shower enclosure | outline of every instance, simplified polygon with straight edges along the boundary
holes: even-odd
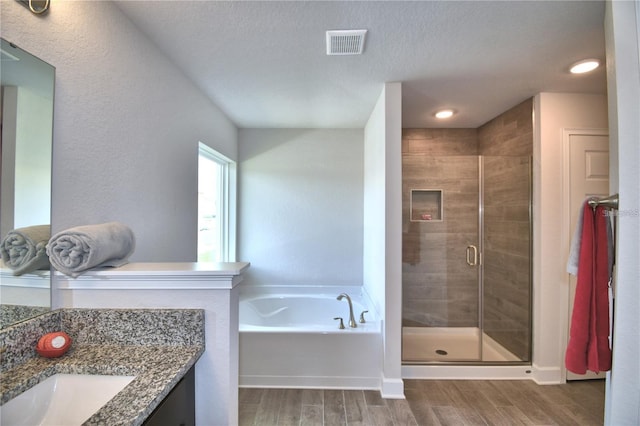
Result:
[[[404,365],[437,363],[500,364],[525,363],[531,361],[531,228],[531,156],[441,155],[412,153],[403,157],[403,332],[402,357]]]

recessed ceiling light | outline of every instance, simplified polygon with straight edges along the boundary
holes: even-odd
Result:
[[[435,113],[435,117],[439,119],[446,119],[452,117],[454,114],[454,110],[450,109],[444,109]]]
[[[577,74],[586,73],[594,70],[599,67],[600,63],[599,59],[585,59],[587,60],[582,60],[572,65],[570,69],[570,73]]]

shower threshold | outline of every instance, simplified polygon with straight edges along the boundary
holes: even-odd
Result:
[[[402,359],[403,364],[401,374],[403,379],[443,380],[533,380],[543,384],[545,377],[537,377],[532,368],[531,363],[522,361],[488,336],[483,334],[483,353],[481,359],[479,355],[479,347],[480,330],[475,328],[403,327]],[[446,351],[447,355],[436,352],[440,350]],[[550,383],[556,383],[553,379]]]

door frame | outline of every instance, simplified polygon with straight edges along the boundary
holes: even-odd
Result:
[[[570,225],[572,212],[570,208],[570,140],[572,135],[593,136],[609,136],[609,129],[603,128],[563,128],[562,147],[562,188],[561,225],[562,232],[561,243],[562,251],[567,257],[569,253],[573,231]],[[561,367],[561,375],[562,383],[566,383],[567,371],[564,361],[564,351],[568,344],[571,313],[569,308],[570,304],[570,275],[566,271],[563,276],[562,306],[565,306],[567,312],[563,315],[562,334],[562,347],[563,351]]]

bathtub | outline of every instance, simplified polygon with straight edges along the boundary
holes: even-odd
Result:
[[[382,352],[381,321],[369,299],[361,287],[255,287],[247,289],[241,288],[239,308],[239,351],[240,387],[328,388],[345,389],[379,389],[382,372]],[[354,314],[357,324],[356,328],[349,327],[349,307],[346,299],[338,301],[337,296],[343,292],[349,294],[352,300]],[[346,328],[339,330],[339,322],[334,317],[342,317]],[[358,319],[363,310],[366,322],[361,324]]]

